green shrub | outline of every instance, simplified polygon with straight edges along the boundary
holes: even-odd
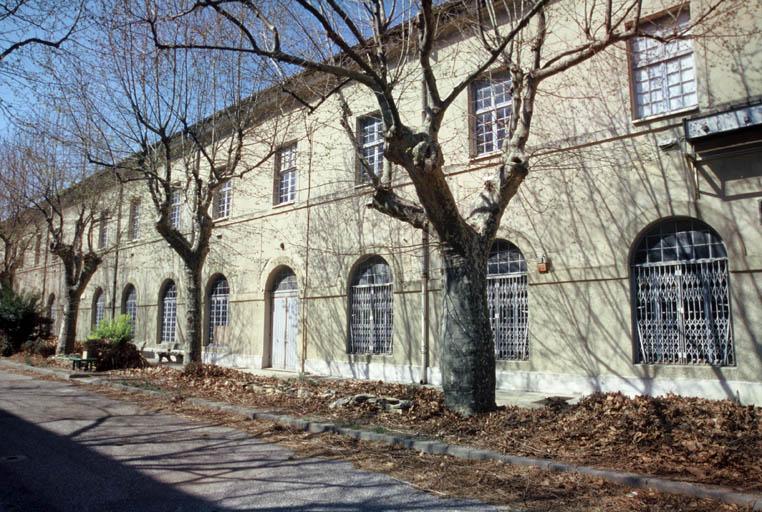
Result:
[[[28,340],[46,334],[50,327],[51,321],[39,313],[39,298],[34,294],[17,293],[8,287],[0,289],[0,355],[8,356],[20,350],[22,344]]]
[[[143,368],[147,367],[147,362],[141,352],[133,343],[126,342],[120,343],[109,343],[100,351],[96,365],[96,371],[105,371],[118,369]]]
[[[94,329],[88,337],[88,341],[104,340],[114,345],[120,345],[128,342],[133,339],[133,329],[129,315],[120,315],[112,320],[104,320]]]

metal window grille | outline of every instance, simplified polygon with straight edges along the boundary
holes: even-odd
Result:
[[[94,301],[93,312],[93,326],[96,327],[103,321],[105,314],[105,297],[102,291],[99,289],[96,293],[96,297]]]
[[[296,143],[281,149],[279,153],[278,164],[277,203],[281,204],[295,201],[296,197],[297,167],[297,147]]]
[[[130,285],[125,297],[124,308],[124,314],[128,315],[130,319],[133,329],[136,325],[137,315],[137,296],[136,291],[134,287]]]
[[[181,203],[182,199],[180,190],[174,189],[171,195],[170,212],[169,219],[171,227],[179,229],[180,225]]]
[[[378,116],[366,116],[359,119],[359,139],[361,158],[359,173],[361,181],[369,181],[370,177],[368,173],[372,173],[376,176],[381,176],[383,168],[384,147],[383,128],[383,120]]]
[[[108,243],[108,214],[104,211],[100,216],[99,223],[98,246],[99,249],[102,249],[106,247]]]
[[[215,327],[228,325],[229,321],[229,287],[226,278],[218,278],[211,288],[209,296],[209,318],[208,343],[215,343],[214,336]]]
[[[161,336],[159,342],[166,343],[174,343],[175,339],[176,324],[177,318],[177,293],[175,283],[170,283],[166,286],[162,300]]]
[[[521,252],[514,244],[501,240],[495,240],[488,261],[487,290],[490,319],[495,345],[496,358],[508,360],[527,360],[529,356],[528,335],[528,298],[526,262]]]
[[[691,220],[663,222],[643,238],[637,247],[632,268],[637,346],[636,361],[647,364],[677,364],[727,366],[735,364],[730,305],[728,262],[725,245],[717,234],[703,223]]]
[[[230,214],[232,198],[232,181],[227,181],[221,188],[215,196],[214,201],[214,215],[215,219],[227,218]]]
[[[130,240],[137,240],[140,236],[140,207],[141,205],[139,200],[133,200],[130,205],[129,221],[128,230],[128,236]]]
[[[650,37],[641,37],[633,40],[631,45],[636,117],[641,118],[691,107],[697,105],[696,80],[692,45],[690,40],[674,40],[664,44]],[[684,11],[677,16],[668,15],[658,19],[645,26],[644,30],[654,35],[665,35],[682,30],[689,24],[689,13]]]
[[[284,269],[277,277],[275,283],[273,287],[273,293],[282,292],[292,291],[298,289],[298,285],[296,275],[289,269]]]
[[[373,258],[364,264],[354,276],[350,290],[350,334],[348,351],[352,354],[392,354],[393,324],[393,293],[391,273],[388,264],[380,258]]]
[[[512,108],[511,85],[510,79],[506,77],[502,77],[489,80],[481,80],[474,83],[473,90],[475,125],[475,145],[477,156],[499,150],[508,134]]]

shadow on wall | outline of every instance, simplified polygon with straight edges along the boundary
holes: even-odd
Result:
[[[664,151],[658,148],[657,135],[648,135],[566,152],[542,162],[554,176],[525,187],[521,193],[522,212],[543,253],[557,254],[558,271],[549,276],[551,280],[530,288],[537,311],[530,311],[536,331],[529,336],[533,357],[554,358],[554,370],[566,373],[584,373],[592,389],[603,389],[606,375],[619,382],[627,380],[630,392],[648,394],[654,393],[654,377],[675,378],[674,368],[633,364],[635,351],[633,332],[630,253],[644,229],[657,220],[677,216],[700,218],[719,232],[728,248],[730,270],[731,318],[734,324],[737,363],[758,368],[762,363],[762,351],[754,320],[762,300],[759,281],[748,274],[743,228],[750,219],[737,216],[747,211],[695,200],[695,174],[678,147]],[[727,384],[726,368],[696,365],[696,374],[706,375],[713,373],[727,398],[736,399],[736,391]],[[739,195],[737,199],[757,197],[762,191],[755,174],[744,183],[755,190],[750,194]],[[536,204],[547,204],[547,210],[539,217],[534,210]],[[745,160],[734,163],[747,169],[754,155],[747,155]],[[613,131],[619,113],[609,112]],[[691,368],[683,368],[685,377],[691,378]],[[723,160],[723,167],[733,167],[733,161]],[[747,179],[749,172],[742,175],[724,175]],[[757,244],[758,235],[750,234]]]

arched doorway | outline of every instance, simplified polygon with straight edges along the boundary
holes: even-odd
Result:
[[[635,362],[645,364],[664,364],[728,366],[735,364],[731,319],[728,262],[726,247],[720,236],[708,225],[696,219],[674,218],[656,223],[641,236],[632,255],[631,267],[636,348]]]
[[[299,309],[298,286],[296,276],[290,268],[284,268],[279,271],[274,280],[271,290],[271,349],[270,366],[275,369],[296,370],[298,361],[298,349],[297,338],[299,318]]]

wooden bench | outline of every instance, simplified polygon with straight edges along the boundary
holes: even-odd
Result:
[[[172,349],[160,350],[160,349],[156,351],[158,358],[158,363],[162,363],[163,359],[166,359],[169,363],[173,362],[172,360],[172,356],[176,357],[174,362],[180,362],[177,357],[184,358],[184,351],[177,349]]]

